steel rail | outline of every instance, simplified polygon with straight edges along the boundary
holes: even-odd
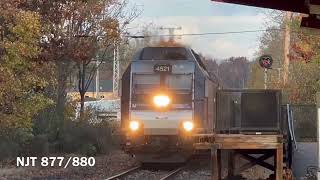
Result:
[[[106,179],[104,180],[112,180],[117,178],[121,178],[119,177],[126,175],[135,171],[141,168],[141,166],[136,166],[138,167],[134,167],[130,169],[124,171],[116,175],[109,177]]]
[[[185,168],[185,166],[178,168],[170,172],[165,176],[160,179],[161,180],[167,180],[168,179],[177,173]]]

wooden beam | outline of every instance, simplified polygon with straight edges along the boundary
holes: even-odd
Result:
[[[318,19],[316,15],[309,15],[309,17],[303,17],[301,21],[301,27],[307,28],[320,29],[320,19]]]
[[[234,143],[238,142],[243,143],[247,142],[254,143],[254,142],[259,143],[275,143],[282,142],[283,136],[279,135],[251,135],[233,134],[216,134],[215,137],[215,142],[217,143],[221,143],[230,142]]]
[[[227,142],[225,143],[217,143],[217,144],[219,147],[219,149],[276,149],[279,144],[280,143],[239,143]]]
[[[195,149],[200,150],[210,150],[212,148],[213,144],[214,143],[208,143],[204,142],[206,143],[194,143],[193,146]]]
[[[212,0],[212,1],[228,3],[238,4],[242,5],[258,7],[265,8],[281,10],[288,11],[303,13],[307,14],[309,13],[309,9],[308,5],[305,0]]]
[[[254,166],[255,165],[259,165],[270,170],[275,171],[275,166],[272,165],[268,163],[264,162],[264,160],[265,160],[275,155],[273,154],[275,153],[271,153],[265,154],[263,155],[258,158],[256,158],[244,153],[240,153],[241,156],[250,162],[246,164],[239,168],[238,173],[240,173],[245,170]]]

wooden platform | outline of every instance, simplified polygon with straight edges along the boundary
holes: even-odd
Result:
[[[274,171],[275,172],[276,180],[282,180],[283,174],[283,137],[280,135],[254,135],[232,134],[212,134],[203,136],[212,142],[199,142],[194,144],[195,149],[211,149],[212,173],[213,180],[221,180],[221,150],[233,150],[229,157],[228,172],[228,176],[232,176],[236,172],[240,173],[241,171],[249,168],[255,165],[259,165]],[[235,168],[234,157],[235,154],[238,154],[250,162],[248,163],[238,169],[238,172]],[[274,156],[274,165],[271,165],[263,161],[273,156]],[[250,155],[251,154],[263,154],[257,158]]]

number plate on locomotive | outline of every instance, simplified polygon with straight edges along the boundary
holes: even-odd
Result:
[[[154,67],[154,72],[166,73],[170,73],[172,70],[172,66],[169,64],[156,64]]]

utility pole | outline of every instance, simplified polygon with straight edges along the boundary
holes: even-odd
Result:
[[[290,23],[292,15],[292,12],[286,12],[285,19],[285,25],[284,42],[284,55],[283,72],[283,81],[284,85],[288,82],[289,70],[289,62],[290,44]]]
[[[281,81],[281,72],[282,68],[277,68],[278,72],[278,82],[280,85]]]
[[[96,81],[95,85],[96,85],[95,89],[96,91],[96,95],[95,95],[97,100],[98,99],[100,98],[99,95],[100,86],[99,83],[99,58],[97,55],[96,60]]]
[[[113,92],[115,96],[118,96],[119,84],[120,74],[120,70],[119,53],[119,47],[118,43],[115,42],[114,45],[114,50],[113,54],[114,52],[113,58],[114,56],[113,63]]]
[[[268,80],[267,73],[268,69],[266,68],[264,68],[264,89],[267,89],[267,78]]]
[[[181,25],[180,27],[161,27],[158,29],[163,30],[168,30],[169,34],[169,41],[174,41],[175,37],[174,38],[175,32],[175,30],[182,30],[182,29]]]

